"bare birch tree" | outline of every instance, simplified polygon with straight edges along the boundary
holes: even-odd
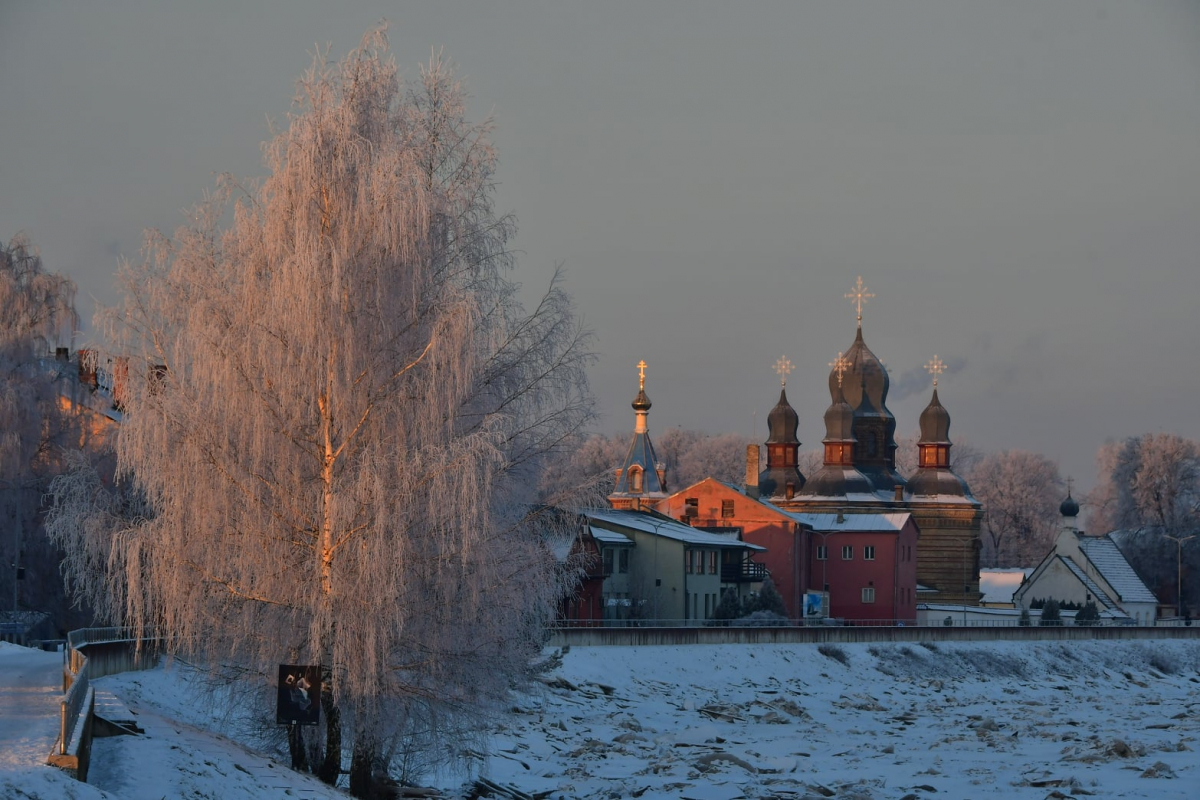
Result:
[[[173,650],[270,680],[278,663],[320,663],[326,672],[324,757],[313,769],[329,783],[344,770],[342,732],[352,744],[350,790],[361,796],[405,735],[423,735],[471,715],[502,695],[540,647],[541,626],[550,618],[564,582],[525,500],[536,489],[539,458],[567,445],[591,413],[585,374],[588,340],[557,280],[532,312],[523,311],[507,273],[514,220],[494,213],[491,125],[466,120],[463,90],[446,64],[435,57],[412,85],[401,84],[380,30],[337,65],[320,56],[302,81],[290,123],[264,149],[269,175],[258,188],[241,193],[227,181],[171,239],[152,234],[144,261],[122,268],[126,303],[105,318],[112,347],[130,358],[126,419],[118,440],[118,474],[145,509],[99,497],[103,488],[79,473],[62,482],[54,530],[70,552],[83,590],[114,621],[160,632]]]

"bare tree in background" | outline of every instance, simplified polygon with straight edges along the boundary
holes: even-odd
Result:
[[[67,420],[60,403],[59,381],[69,366],[53,358],[56,346],[68,347],[79,323],[74,304],[76,286],[69,278],[47,271],[29,238],[19,234],[5,246],[0,244],[0,510],[0,608],[16,610],[21,601],[17,569],[23,568],[38,579],[24,582],[39,595],[22,599],[43,611],[55,599],[53,589],[62,587],[57,570],[57,557],[39,531],[39,505],[48,479],[61,464],[54,445],[63,435]],[[62,624],[61,614],[56,613],[56,623]]]
[[[1021,567],[1036,564],[1052,546],[1060,525],[1059,506],[1066,492],[1056,464],[1040,454],[1017,450],[992,453],[984,457],[965,475],[974,495],[983,505],[981,567]]]
[[[1099,480],[1088,498],[1089,513],[1088,526],[1098,533],[1122,531],[1116,539],[1136,570],[1162,600],[1172,598],[1182,608],[1185,604],[1195,606],[1200,599],[1200,443],[1174,434],[1148,434],[1102,445],[1097,456]]]
[[[521,309],[507,274],[513,219],[493,213],[494,154],[489,123],[472,124],[464,117],[464,91],[447,65],[435,57],[413,85],[401,85],[380,30],[337,65],[319,56],[301,84],[291,122],[265,149],[269,178],[232,204],[232,223],[222,230],[227,191],[201,206],[172,239],[152,234],[144,262],[122,268],[126,304],[105,318],[112,348],[130,358],[126,421],[118,440],[119,476],[145,509],[101,496],[102,487],[80,472],[61,481],[53,530],[66,548],[83,591],[112,621],[161,632],[172,650],[270,682],[278,663],[320,663],[326,670],[324,754],[313,771],[332,784],[344,769],[342,735],[353,744],[349,787],[361,797],[405,735],[456,731],[505,692],[535,654],[565,582],[530,511],[541,458],[567,445],[591,413],[585,374],[588,341],[557,281],[530,314]]]

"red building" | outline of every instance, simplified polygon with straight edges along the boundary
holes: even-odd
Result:
[[[827,592],[828,616],[849,621],[916,622],[916,561],[918,530],[911,514],[905,512],[844,514],[834,513],[796,513],[789,515],[812,529],[809,539],[809,584],[817,590]]]

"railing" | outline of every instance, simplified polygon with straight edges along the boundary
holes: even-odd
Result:
[[[711,619],[635,619],[557,620],[551,629],[595,628],[600,627],[624,628],[737,627],[875,627],[879,628],[930,627],[982,628],[1053,627],[1079,628],[1130,627],[1130,622],[1115,620],[1103,620],[1091,625],[1078,625],[1066,619],[1053,625],[1040,625],[1036,616],[1030,623],[1022,624],[1018,618],[984,619],[964,619],[959,612],[921,620],[871,619],[849,619],[818,617],[803,619],[754,620],[748,619],[721,620]],[[1175,627],[1179,625],[1173,621],[1156,627]]]
[[[80,721],[86,719],[85,711],[90,704],[89,699],[93,694],[90,684],[92,669],[88,658],[82,648],[90,645],[127,642],[134,645],[139,649],[148,642],[157,642],[154,637],[137,638],[132,630],[125,628],[109,627],[80,629],[69,632],[63,654],[63,685],[64,695],[60,703],[60,738],[54,755],[71,755],[75,736],[79,729]],[[102,657],[100,676],[110,673],[105,671]],[[141,659],[135,656],[134,663],[139,663]]]
[[[726,583],[739,582],[762,582],[767,577],[767,569],[765,565],[754,562],[745,562],[741,563],[721,564],[721,581]]]

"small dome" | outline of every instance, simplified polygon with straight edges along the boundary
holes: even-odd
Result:
[[[798,414],[790,405],[787,399],[785,390],[781,390],[779,401],[769,413],[767,419],[769,430],[769,436],[767,443],[780,443],[797,444]]]
[[[632,404],[632,408],[636,411],[648,411],[651,407],[651,401],[642,388],[639,392]]]
[[[853,431],[854,412],[846,401],[845,397],[840,387],[838,387],[835,401],[827,410],[824,417],[826,429],[826,436],[824,441],[851,441],[855,439]]]
[[[1068,492],[1068,497],[1060,504],[1060,514],[1064,517],[1077,517],[1080,509],[1079,505],[1071,496]]]
[[[920,415],[920,429],[921,433],[920,444],[949,444],[950,415],[941,404],[935,387],[929,404]]]

